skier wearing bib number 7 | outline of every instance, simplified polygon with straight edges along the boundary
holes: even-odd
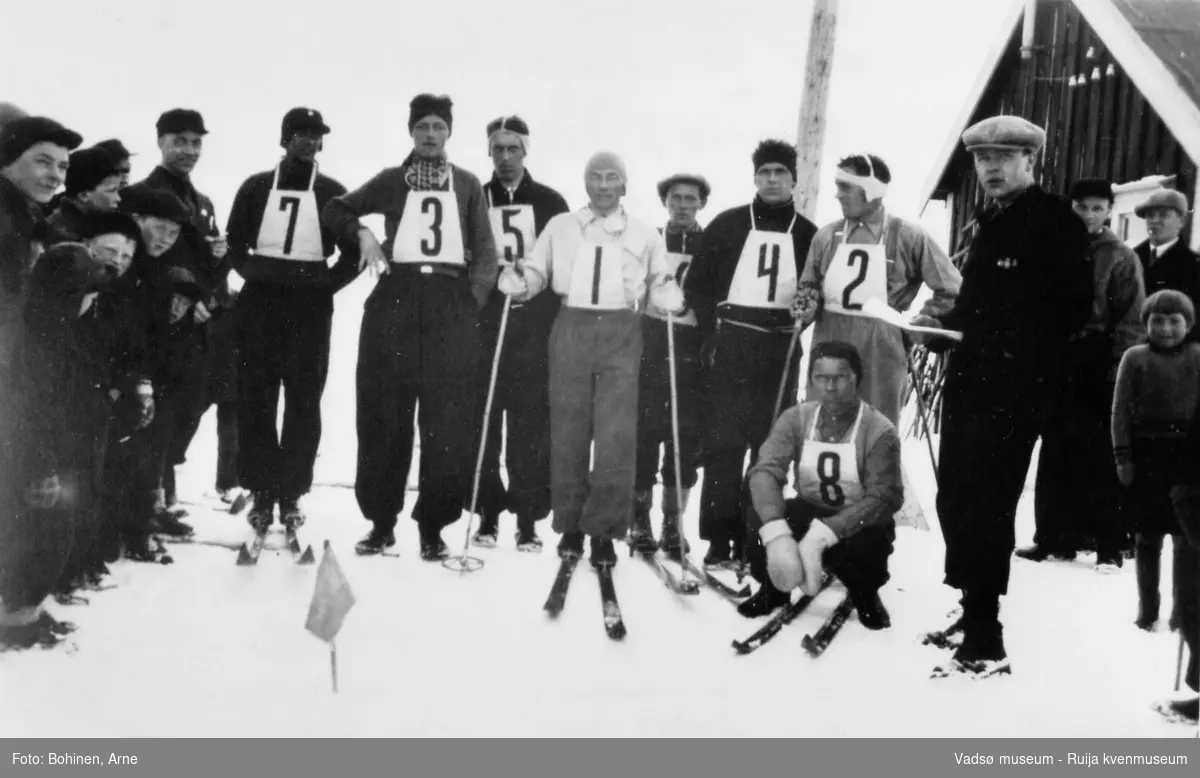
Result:
[[[236,303],[237,322],[239,450],[237,468],[243,486],[253,493],[250,525],[265,531],[271,524],[278,503],[280,523],[298,528],[306,521],[298,500],[311,489],[315,461],[322,432],[321,399],[327,379],[334,294],[357,277],[358,242],[345,242],[337,262],[331,269],[326,261],[339,248],[336,233],[320,224],[320,211],[332,198],[345,194],[345,186],[318,171],[316,158],[330,129],[319,111],[301,107],[290,110],[282,120],[280,143],[286,154],[275,168],[249,177],[236,193],[227,228],[231,265],[246,280]],[[282,432],[276,428],[281,386],[286,398]]]
[[[640,370],[637,462],[633,522],[629,539],[636,551],[652,553],[659,547],[671,558],[679,557],[681,541],[680,518],[686,509],[689,493],[698,481],[697,460],[701,440],[698,415],[702,394],[702,368],[700,361],[703,339],[695,313],[689,310],[673,320],[678,397],[679,451],[675,452],[673,440],[668,332],[668,313],[649,303],[642,324],[644,346]],[[665,242],[667,263],[677,282],[682,285],[704,232],[696,220],[696,213],[705,206],[711,191],[708,181],[699,175],[680,173],[658,182],[658,195],[670,214],[666,227],[660,230]],[[662,501],[663,522],[660,541],[656,545],[650,520],[654,486],[660,471],[660,446],[665,449],[661,457]],[[676,473],[674,461],[677,452],[682,473]],[[682,541],[685,554],[688,550],[686,540]]]
[[[835,174],[836,194],[844,219],[822,227],[813,239],[801,278],[797,302],[801,322],[814,322],[812,345],[836,339],[854,345],[863,361],[864,371],[860,396],[898,426],[907,371],[907,354],[902,331],[896,326],[861,314],[864,302],[874,299],[886,303],[896,311],[907,311],[924,282],[934,293],[921,309],[922,314],[937,317],[952,309],[962,278],[945,253],[922,228],[885,212],[883,200],[892,176],[884,161],[875,155],[858,154],[840,160]]]
[[[710,543],[704,562],[707,566],[731,566],[743,555],[747,502],[744,486],[744,466],[748,452],[753,465],[759,447],[770,432],[779,386],[787,370],[785,398],[795,398],[799,352],[787,360],[795,323],[789,310],[816,226],[796,212],[792,194],[796,181],[796,148],[783,140],[765,140],[752,153],[757,195],[752,203],[719,213],[705,229],[702,244],[692,263],[683,287],[706,337],[705,354],[709,369],[709,389],[703,413],[708,431],[704,454],[705,476],[700,505],[700,537]]]
[[[374,527],[355,547],[359,554],[376,554],[395,544],[394,528],[403,506],[414,441],[414,414],[419,402],[421,445],[419,496],[411,515],[419,526],[422,560],[435,561],[449,557],[440,530],[459,519],[470,485],[476,430],[473,409],[477,401],[481,353],[478,325],[480,312],[496,282],[497,257],[482,187],[477,177],[449,162],[444,147],[453,127],[450,97],[421,94],[411,101],[408,128],[414,143],[413,152],[397,167],[385,169],[359,189],[327,203],[321,220],[344,240],[358,241],[363,261],[381,276],[364,306],[356,377],[358,458],[355,493],[361,510]],[[385,234],[382,246],[359,218],[368,214],[383,214]]]
[[[747,478],[754,510],[748,517],[749,528],[760,538],[751,555],[752,575],[763,584],[754,597],[767,610],[788,603],[790,591],[798,587],[807,595],[815,595],[820,589],[824,569],[828,568],[846,587],[863,626],[876,631],[890,626],[890,618],[877,593],[889,579],[888,564],[895,538],[894,515],[904,501],[900,464],[900,440],[895,427],[883,414],[860,399],[859,383],[865,368],[855,347],[842,341],[827,341],[813,346],[808,370],[814,398],[786,410],[775,424]],[[784,501],[789,467],[794,467],[797,498]]]
[[[536,523],[550,514],[550,422],[548,376],[548,336],[560,304],[558,296],[548,289],[526,303],[512,301],[509,312],[490,419],[478,498],[481,521],[473,542],[486,548],[496,544],[500,514],[507,509],[517,517],[517,546],[520,551],[539,552],[543,546],[535,531]],[[552,218],[570,209],[559,192],[534,180],[523,163],[529,150],[529,127],[519,116],[498,117],[486,126],[495,175],[483,189],[501,266],[523,262]],[[492,364],[486,357],[496,351],[505,295],[494,290],[481,316],[484,357],[480,385],[488,386]],[[504,443],[508,484],[507,491],[500,476],[501,420],[506,415]]]
[[[548,286],[564,301],[552,328],[549,349],[551,421],[551,486],[554,530],[562,534],[558,550],[561,557],[582,555],[585,534],[591,537],[591,563],[598,568],[616,564],[614,540],[626,537],[633,512],[639,367],[643,346],[639,308],[648,290],[652,304],[676,314],[684,309],[684,297],[667,267],[664,242],[656,230],[628,214],[621,203],[627,184],[626,168],[617,154],[599,151],[585,164],[585,183],[590,202],[585,208],[553,218],[522,269],[504,268],[499,281],[500,290],[519,301],[532,298]]]

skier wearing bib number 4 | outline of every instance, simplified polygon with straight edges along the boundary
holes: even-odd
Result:
[[[306,519],[297,501],[310,490],[322,426],[320,404],[327,377],[334,294],[357,276],[358,244],[349,241],[332,269],[326,261],[338,249],[336,233],[320,225],[320,210],[331,200],[347,191],[340,183],[318,171],[316,157],[329,130],[318,110],[294,108],[283,117],[280,143],[286,154],[275,168],[249,177],[240,188],[232,206],[227,231],[232,266],[246,281],[236,303],[237,320],[239,452],[236,466],[243,485],[254,495],[249,523],[263,532],[272,525],[276,504],[282,525],[300,527]],[[286,397],[282,432],[276,428],[281,386]]]
[[[700,537],[710,543],[704,562],[709,566],[732,566],[742,555],[748,506],[744,486],[744,463],[749,452],[752,464],[773,423],[777,394],[786,369],[785,398],[795,398],[799,349],[787,360],[795,325],[790,309],[816,226],[796,212],[792,194],[796,181],[796,149],[784,141],[766,140],[752,154],[757,195],[751,204],[727,210],[713,219],[705,229],[703,243],[686,276],[685,291],[706,339],[705,354],[710,369],[708,394],[703,413],[708,431],[704,453],[705,475],[700,508]]]
[[[668,332],[668,313],[649,302],[642,321],[644,347],[640,366],[637,463],[634,502],[634,517],[629,540],[636,551],[652,553],[659,547],[671,558],[679,557],[681,540],[680,518],[686,509],[689,493],[698,480],[697,463],[700,445],[698,410],[702,395],[700,358],[703,340],[695,313],[689,310],[673,318],[678,401],[679,451],[675,452],[673,440]],[[668,267],[677,282],[682,285],[704,232],[695,219],[698,211],[704,207],[712,189],[704,177],[680,172],[658,183],[658,195],[670,214],[666,227],[660,230],[666,245]],[[660,541],[656,545],[650,520],[654,486],[660,470],[660,446],[664,448],[661,459],[663,521]],[[676,452],[682,472],[674,472]],[[684,553],[689,549],[683,540]]]
[[[877,593],[889,579],[888,563],[895,539],[894,513],[903,503],[899,434],[886,416],[860,399],[859,383],[865,368],[855,347],[842,341],[826,341],[812,347],[809,376],[814,398],[786,410],[774,426],[747,478],[754,509],[747,521],[761,543],[756,543],[751,558],[752,575],[763,585],[749,602],[757,602],[763,614],[788,602],[790,592],[798,586],[806,595],[818,594],[826,567],[845,585],[863,626],[876,631],[890,626],[890,618]],[[797,498],[785,501],[783,490],[794,465]]]
[[[628,184],[625,165],[617,155],[599,151],[585,165],[585,183],[589,198],[588,207],[552,218],[522,270],[506,267],[499,278],[500,290],[519,301],[532,298],[548,286],[564,301],[551,330],[549,353],[551,419],[551,485],[554,529],[562,535],[558,550],[561,557],[581,556],[585,534],[591,537],[591,563],[599,569],[617,563],[613,541],[626,536],[631,521],[636,457],[639,365],[643,347],[639,308],[648,291],[652,304],[678,315],[684,308],[684,297],[667,267],[664,242],[656,230],[629,215],[620,202]]]
[[[327,203],[321,221],[344,240],[358,241],[364,264],[381,275],[364,306],[356,377],[358,458],[355,490],[360,509],[374,527],[355,547],[359,554],[376,554],[395,544],[394,528],[403,507],[414,442],[414,416],[419,402],[421,445],[419,496],[411,515],[419,526],[422,560],[437,561],[449,555],[440,530],[461,518],[464,494],[469,493],[476,427],[473,411],[477,401],[481,352],[478,324],[481,310],[496,283],[497,257],[482,187],[477,177],[448,161],[444,146],[453,129],[450,97],[422,94],[411,100],[408,127],[415,149],[398,167],[385,169],[359,189]],[[382,246],[359,218],[368,214],[383,214],[385,235]]]
[[[543,548],[534,526],[550,512],[550,422],[548,376],[548,336],[560,303],[557,295],[548,290],[525,303],[511,302],[505,333],[483,463],[478,499],[481,524],[472,542],[488,548],[497,544],[499,516],[505,509],[516,514],[518,530],[516,540],[519,551],[536,552]],[[483,190],[500,263],[504,267],[522,263],[553,216],[570,211],[559,192],[535,181],[523,164],[529,149],[529,127],[519,116],[495,118],[486,128],[495,173]],[[488,355],[495,354],[506,295],[494,290],[481,315],[483,350],[481,385],[487,390],[492,365]],[[507,491],[500,476],[501,421],[506,416],[504,444],[508,484]]]
[[[812,346],[835,339],[854,345],[863,361],[864,373],[860,391],[863,398],[898,427],[906,378],[907,353],[902,331],[897,326],[861,314],[867,300],[883,301],[896,311],[906,312],[924,283],[934,292],[920,313],[936,317],[952,309],[962,278],[945,253],[922,228],[887,213],[882,203],[892,176],[884,161],[875,155],[863,154],[842,158],[835,173],[836,194],[844,219],[822,227],[813,239],[800,281],[797,305],[801,321],[814,323]]]

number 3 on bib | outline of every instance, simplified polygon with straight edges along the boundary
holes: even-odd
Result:
[[[436,257],[441,253],[442,243],[442,234],[443,210],[441,200],[434,198],[427,198],[422,201],[421,210],[423,215],[433,214],[428,229],[432,238],[432,242],[427,238],[422,238],[420,246],[423,255],[430,257]]]

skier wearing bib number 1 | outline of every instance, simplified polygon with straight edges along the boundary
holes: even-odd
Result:
[[[597,152],[584,167],[589,206],[552,218],[522,270],[506,267],[500,275],[499,288],[516,301],[529,299],[549,286],[564,302],[551,330],[549,351],[551,422],[551,486],[554,530],[560,533],[559,556],[582,556],[584,535],[591,537],[591,563],[598,568],[616,564],[614,540],[626,537],[633,512],[639,367],[643,346],[639,308],[648,290],[652,304],[678,315],[684,308],[684,297],[667,267],[664,242],[656,230],[628,214],[621,203],[628,182],[624,162],[611,152]]]
[[[536,523],[550,514],[550,421],[548,375],[548,336],[560,304],[559,297],[548,289],[526,303],[511,302],[499,367],[478,496],[481,524],[472,542],[488,548],[497,543],[499,516],[506,509],[516,514],[518,550],[538,553],[543,545],[536,532]],[[502,267],[523,262],[552,218],[570,209],[559,192],[534,180],[523,163],[529,150],[529,126],[519,116],[499,117],[488,124],[487,133],[495,173],[484,189],[488,212]],[[489,356],[495,353],[505,296],[494,290],[481,316],[483,347],[481,400],[485,395],[492,366]],[[501,420],[507,416],[504,444],[508,483],[507,492],[500,476]]]
[[[301,107],[290,110],[283,118],[280,143],[286,154],[275,168],[249,177],[240,188],[233,203],[227,229],[231,265],[246,281],[236,302],[237,328],[239,446],[237,468],[243,486],[252,492],[253,505],[248,517],[252,526],[263,531],[270,527],[277,504],[281,524],[298,528],[306,521],[298,500],[309,491],[322,430],[320,402],[327,379],[334,294],[357,277],[358,243],[349,241],[332,269],[326,261],[338,249],[336,233],[320,225],[320,211],[330,200],[347,192],[343,185],[318,171],[316,156],[329,129],[319,111]],[[281,386],[286,398],[282,432],[276,428]]]
[[[796,212],[792,194],[796,181],[796,148],[782,140],[765,140],[752,153],[757,195],[752,203],[719,213],[705,229],[703,242],[686,276],[685,293],[707,338],[705,351],[710,373],[706,404],[705,479],[701,494],[700,537],[710,543],[704,562],[707,566],[732,566],[743,555],[747,502],[743,476],[747,452],[753,465],[759,447],[770,432],[779,386],[787,370],[785,397],[794,399],[799,352],[787,359],[795,323],[789,310],[816,226]]]
[[[937,317],[952,309],[962,278],[945,253],[922,228],[885,212],[883,200],[892,176],[884,161],[875,155],[861,154],[843,158],[838,164],[834,179],[844,219],[822,227],[813,239],[801,279],[797,302],[801,322],[813,322],[812,346],[834,339],[853,344],[863,360],[864,372],[860,396],[898,426],[906,377],[907,353],[902,331],[896,326],[862,314],[863,303],[872,299],[887,303],[892,308],[903,313],[911,305],[924,282],[934,293],[921,309],[922,314]]]
[[[671,558],[679,557],[681,540],[680,518],[686,509],[689,493],[698,480],[697,465],[700,443],[698,410],[702,395],[700,357],[703,341],[695,313],[689,310],[673,320],[678,400],[679,447],[678,456],[682,473],[675,473],[673,438],[667,313],[651,303],[646,306],[642,327],[644,347],[641,362],[639,384],[638,440],[633,522],[629,540],[636,551],[652,553],[660,547]],[[704,232],[696,220],[696,213],[705,206],[712,188],[703,176],[681,173],[660,181],[657,188],[660,199],[670,214],[666,227],[660,230],[666,245],[668,268],[682,285]],[[660,541],[656,545],[650,520],[654,486],[660,471],[660,446],[665,448],[661,460],[663,522]],[[688,551],[687,541],[683,540],[684,554]]]
[[[415,149],[399,166],[385,169],[357,190],[327,203],[321,221],[344,240],[357,240],[363,259],[380,277],[364,306],[356,377],[358,458],[355,490],[360,509],[374,527],[355,547],[359,554],[376,554],[395,544],[394,528],[403,506],[414,441],[414,414],[419,402],[421,445],[419,496],[411,515],[419,526],[422,560],[437,561],[450,555],[440,532],[462,515],[463,495],[469,491],[475,443],[474,407],[477,401],[481,352],[477,321],[496,280],[497,258],[483,190],[478,178],[448,161],[444,147],[453,127],[450,97],[421,94],[411,101],[408,127]],[[368,214],[383,214],[385,235],[382,246],[358,218]]]

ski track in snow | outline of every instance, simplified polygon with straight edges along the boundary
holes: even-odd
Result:
[[[927,678],[946,653],[918,644],[921,633],[944,625],[956,593],[941,585],[943,550],[934,515],[932,474],[924,441],[905,440],[905,463],[933,529],[927,533],[901,527],[883,600],[892,614],[893,628],[872,634],[852,617],[821,659],[811,660],[799,646],[802,636],[816,630],[838,599],[838,589],[828,591],[771,642],[748,657],[736,656],[729,642],[747,637],[764,620],[748,621],[708,589],[682,603],[621,545],[614,578],[629,636],[619,644],[604,636],[597,576],[584,561],[573,578],[563,614],[551,623],[541,609],[558,566],[548,521],[539,525],[547,549],[540,556],[515,552],[515,518],[503,515],[498,549],[470,551],[487,563],[478,573],[458,574],[419,559],[415,525],[403,515],[397,528],[399,558],[357,558],[352,544],[367,531],[350,488],[354,471],[354,364],[360,307],[371,282],[362,278],[338,298],[318,483],[304,504],[310,520],[300,536],[319,556],[329,538],[358,598],[338,638],[339,694],[331,693],[329,650],[303,628],[318,566],[294,566],[277,528],[256,567],[238,568],[234,551],[199,545],[172,545],[173,566],[120,562],[112,566],[117,589],[89,594],[91,605],[49,608],[81,629],[69,638],[79,649],[0,654],[0,729],[9,737],[443,737],[979,737],[1193,737],[1196,728],[1165,722],[1149,705],[1173,689],[1178,635],[1135,629],[1136,593],[1132,563],[1113,576],[1096,575],[1091,553],[1071,564],[1014,561],[1012,582],[1001,612],[1014,675],[982,681]],[[201,538],[237,543],[251,536],[247,524],[204,497],[215,470],[215,415],[209,413],[180,476],[180,493]],[[1032,539],[1032,492],[1027,490],[1018,519],[1019,545]],[[694,497],[685,521],[695,560],[703,556]],[[1164,549],[1162,624],[1170,610],[1170,551]],[[443,531],[452,553],[461,553],[465,519]]]

